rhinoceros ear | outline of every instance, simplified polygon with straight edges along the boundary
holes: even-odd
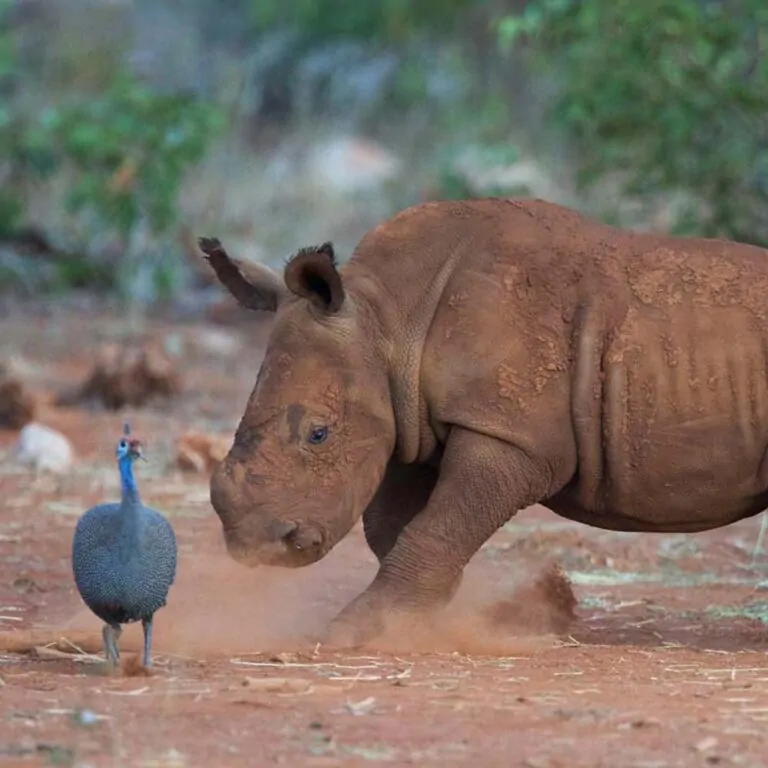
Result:
[[[345,293],[341,277],[337,269],[334,250],[330,241],[321,245],[302,248],[287,263],[284,275],[285,285],[295,294],[309,300],[322,311],[333,314],[339,311],[345,299]]]
[[[275,312],[283,298],[287,295],[286,287],[279,275],[265,265],[254,262],[248,262],[232,258],[226,252],[218,239],[202,237],[198,239],[199,247],[214,270],[219,280],[242,306],[248,309]]]

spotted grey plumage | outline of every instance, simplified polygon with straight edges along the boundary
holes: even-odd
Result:
[[[143,664],[149,668],[153,617],[157,610],[165,606],[170,588],[175,578],[177,561],[177,545],[173,528],[161,513],[142,504],[133,473],[133,463],[143,455],[140,441],[130,436],[130,430],[127,423],[116,450],[122,493],[120,502],[99,504],[86,511],[77,523],[72,544],[72,566],[76,586],[84,602],[105,624],[103,630],[104,649],[108,660],[114,665],[119,659],[118,641],[122,624],[141,621],[144,633]]]

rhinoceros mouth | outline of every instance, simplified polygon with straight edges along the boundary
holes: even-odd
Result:
[[[224,528],[225,542],[228,554],[237,562],[248,567],[256,567],[262,565],[296,568],[311,564],[322,558],[325,553],[324,540],[320,533],[309,528],[294,524],[282,527],[282,535],[276,540],[261,540],[254,542],[243,536],[241,532],[233,528]]]

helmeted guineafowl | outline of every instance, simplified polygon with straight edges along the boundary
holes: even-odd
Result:
[[[141,503],[133,472],[133,462],[142,456],[142,446],[139,440],[130,436],[129,424],[125,424],[124,437],[120,439],[116,452],[122,491],[120,503],[99,504],[86,511],[77,523],[72,544],[72,566],[76,586],[83,600],[93,613],[105,622],[103,633],[104,650],[108,660],[114,665],[118,664],[119,654],[118,642],[122,624],[142,620],[144,636],[143,664],[149,668],[153,617],[156,611],[165,605],[170,587],[176,577],[177,547],[174,531],[163,515]]]

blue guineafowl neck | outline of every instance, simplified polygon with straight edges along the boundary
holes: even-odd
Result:
[[[139,535],[141,504],[138,490],[133,473],[133,461],[129,456],[123,456],[118,461],[121,483],[121,525],[119,539],[119,556],[121,561],[130,561],[134,554]]]
[[[137,506],[140,504],[139,492],[135,480],[133,470],[133,462],[130,457],[126,456],[120,458],[118,462],[121,481],[122,500]]]

